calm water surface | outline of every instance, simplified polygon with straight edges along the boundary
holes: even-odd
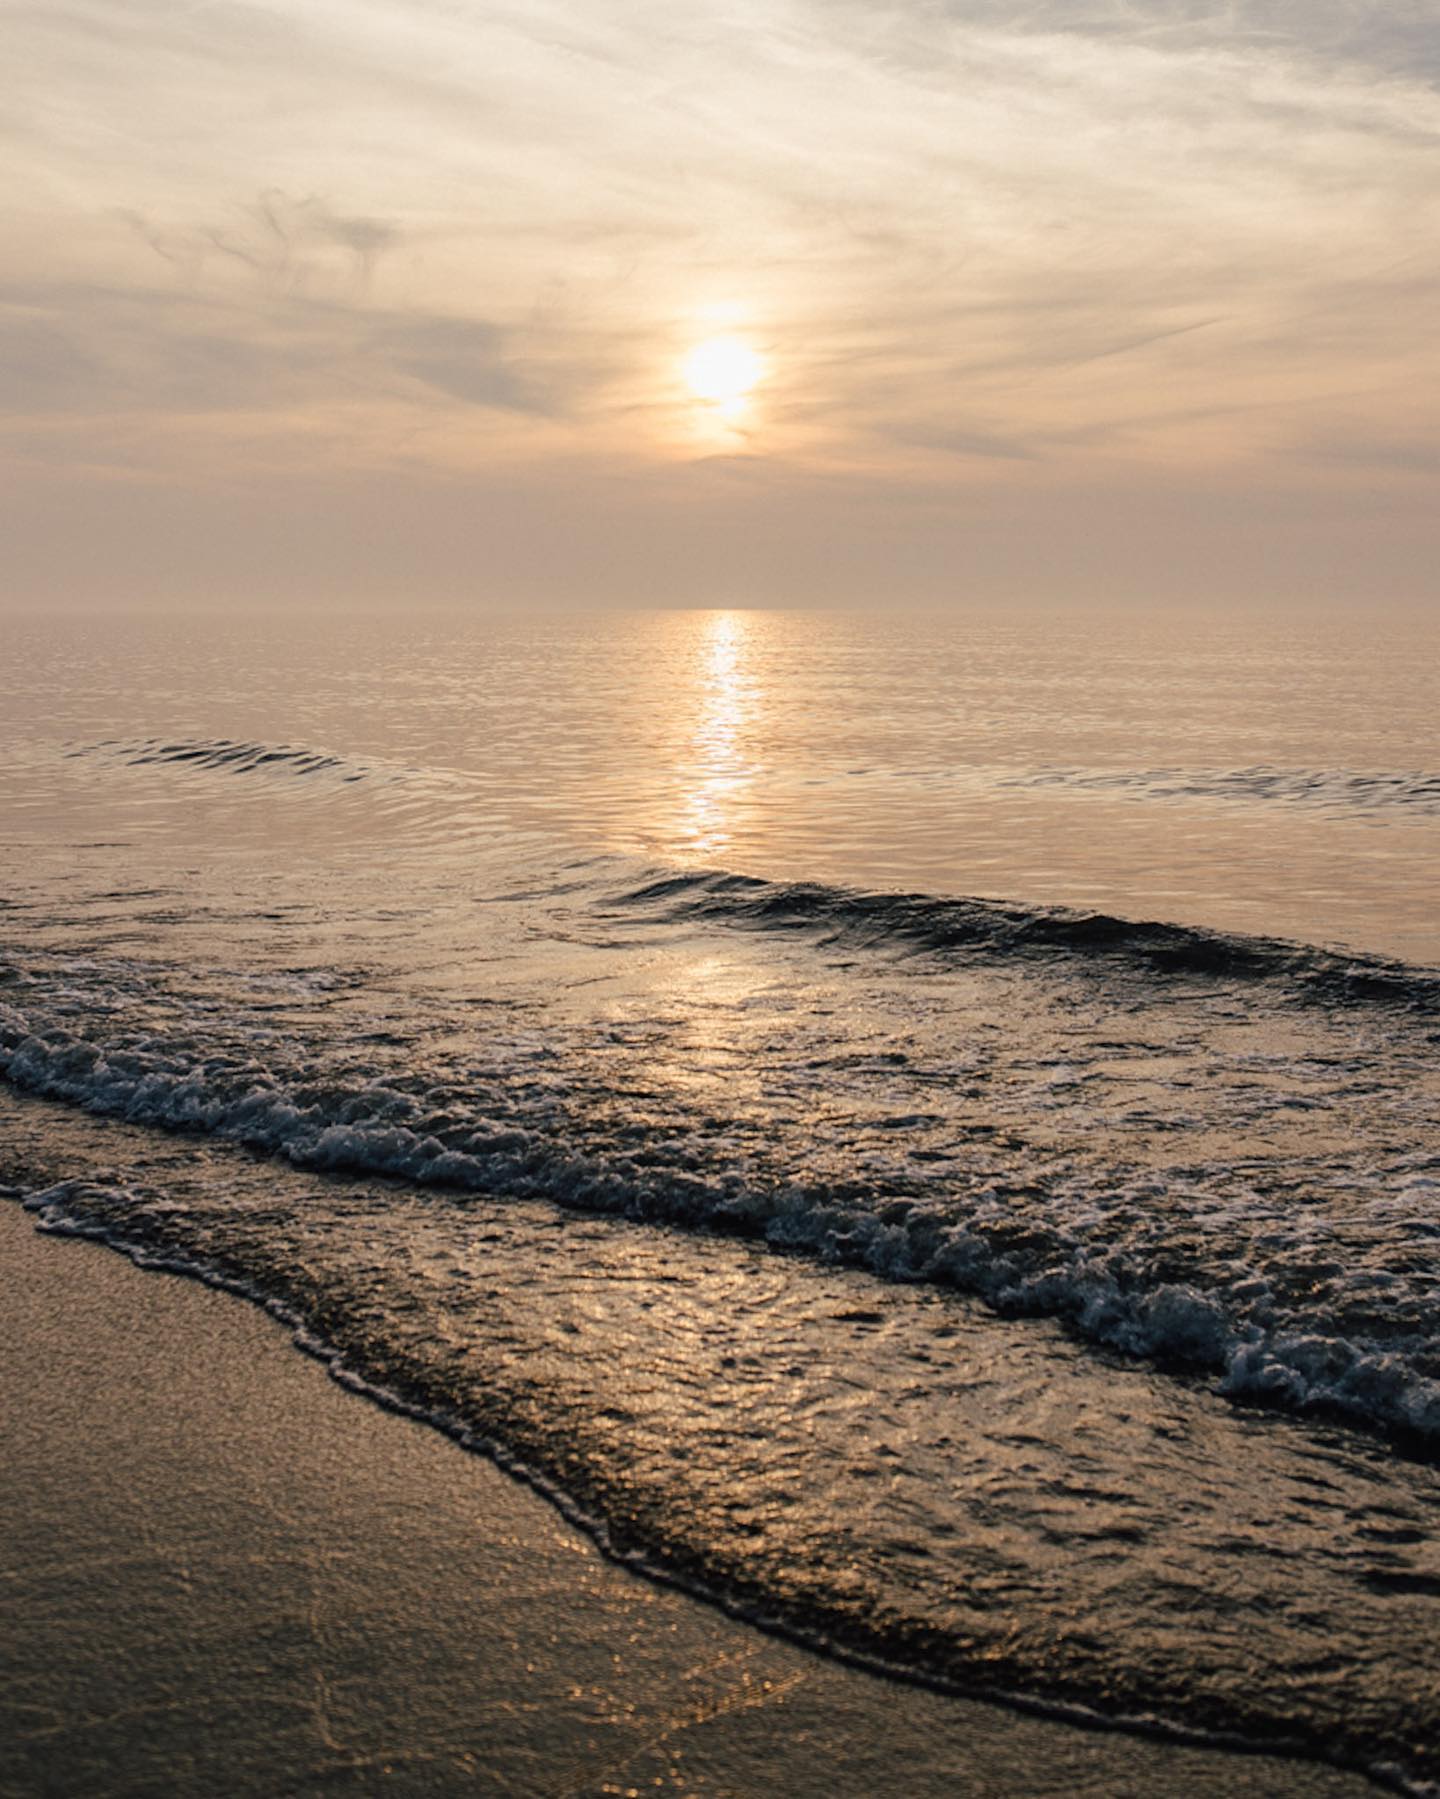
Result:
[[[1433,899],[1440,858],[1439,631],[1422,624],[723,613],[426,622],[6,624],[7,706],[0,720],[0,1176],[52,1227],[88,1232],[266,1299],[345,1369],[530,1472],[621,1553],[819,1642],[960,1686],[1319,1753],[1413,1786],[1440,1777],[1440,1278],[1440,919]]]

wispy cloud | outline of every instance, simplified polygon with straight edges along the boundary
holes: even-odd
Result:
[[[156,221],[129,207],[118,208],[118,215],[158,257],[193,280],[214,260],[235,262],[265,280],[273,289],[293,294],[318,287],[324,292],[338,284],[353,289],[366,287],[379,257],[396,246],[403,234],[395,223],[369,216],[337,214],[318,196],[296,197],[274,187],[245,202],[232,203],[223,215],[209,223],[185,225],[171,221]]]

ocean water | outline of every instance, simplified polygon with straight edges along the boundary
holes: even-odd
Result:
[[[755,613],[739,611],[430,620],[6,621],[0,743],[0,1182],[48,1228],[102,1237],[147,1263],[183,1268],[268,1303],[343,1377],[524,1471],[622,1557],[813,1643],[927,1680],[1074,1713],[1324,1757],[1416,1791],[1440,1781],[1440,627],[1422,620]]]

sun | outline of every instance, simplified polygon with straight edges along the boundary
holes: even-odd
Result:
[[[695,397],[728,411],[740,407],[765,373],[765,364],[759,353],[744,339],[732,336],[709,338],[695,346],[684,359],[683,372],[686,383]]]

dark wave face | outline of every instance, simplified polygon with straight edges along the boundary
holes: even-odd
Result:
[[[814,1643],[925,1679],[1059,1709],[1326,1757],[1419,1792],[1440,1782],[1440,971],[1408,946],[1433,942],[1426,778],[1270,777],[1323,763],[1315,729],[1284,719],[1272,756],[1195,792],[1165,771],[1203,766],[1234,721],[1163,658],[1126,672],[1113,728],[1101,712],[1105,671],[991,650],[888,643],[778,625],[749,664],[739,627],[697,641],[669,623],[634,627],[623,655],[522,633],[420,650],[385,639],[368,676],[323,644],[278,704],[262,682],[241,706],[219,650],[200,703],[157,676],[141,723],[74,702],[63,735],[18,749],[0,786],[0,1180],[43,1221],[235,1288],[280,1312],[340,1376],[522,1469],[619,1555]],[[1347,766],[1403,766],[1387,716],[1372,707],[1333,752]],[[1146,808],[1104,787],[1147,704],[1162,721],[1133,749]],[[888,700],[824,735],[822,719],[873,689]],[[659,700],[673,689],[694,704],[673,731]],[[1098,744],[1071,777],[1057,742]],[[1172,710],[1194,742],[1160,744]],[[976,718],[967,759],[948,746]]]
[[[914,894],[864,893],[807,883],[778,883],[747,876],[702,871],[678,874],[646,883],[621,897],[632,904],[663,904],[672,916],[731,921],[762,928],[812,930],[829,941],[883,947],[890,945],[956,953],[1003,963],[1015,959],[1105,958],[1157,976],[1193,976],[1269,983],[1273,988],[1334,1003],[1392,1004],[1424,1013],[1440,1012],[1440,973],[1379,957],[1335,953],[1307,945],[1056,907],[1038,907]]]

